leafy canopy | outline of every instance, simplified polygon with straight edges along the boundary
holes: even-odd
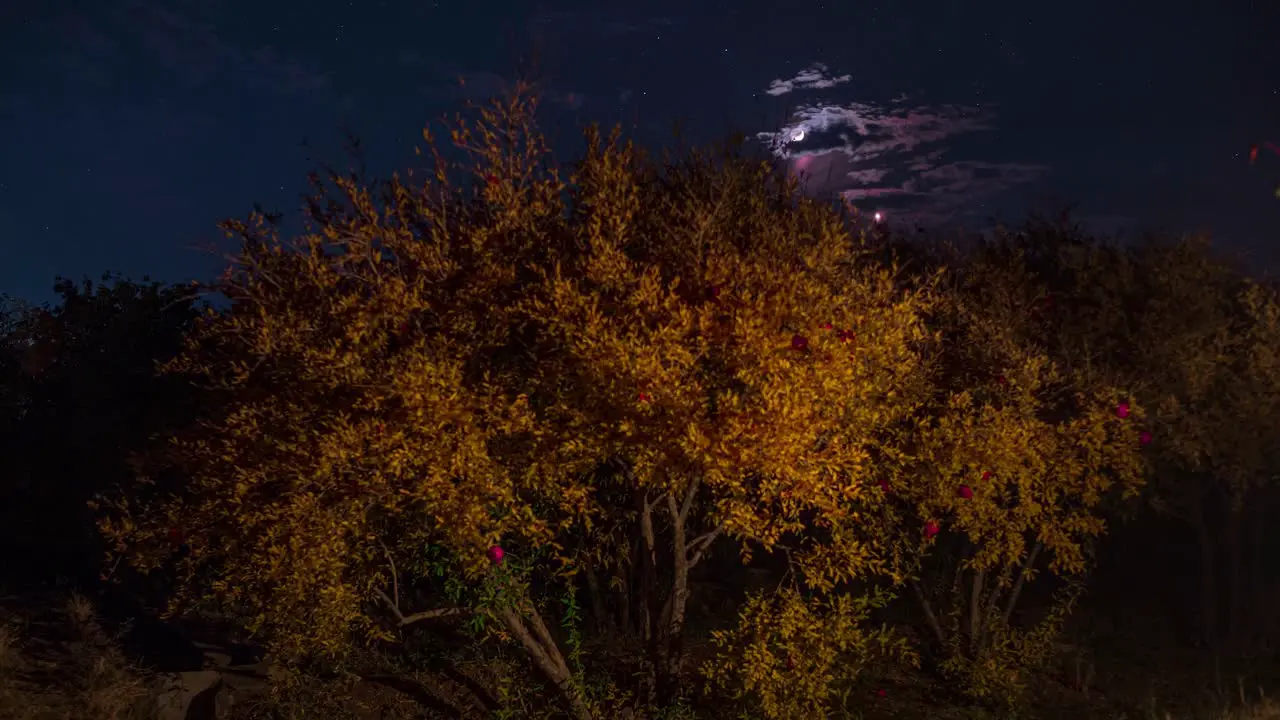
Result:
[[[169,369],[210,387],[220,400],[197,424],[152,458],[155,471],[180,472],[191,480],[183,492],[141,500],[119,497],[101,526],[119,551],[145,572],[173,563],[182,587],[173,607],[232,610],[286,655],[342,651],[351,635],[387,636],[375,599],[395,582],[394,569],[419,566],[427,547],[443,549],[459,576],[478,584],[492,544],[516,553],[549,548],[558,568],[572,568],[569,539],[604,512],[591,472],[616,457],[630,463],[636,490],[683,495],[725,533],[767,545],[804,523],[827,531],[810,555],[811,581],[825,585],[888,568],[873,528],[858,518],[884,500],[870,489],[874,462],[892,446],[892,429],[918,407],[928,293],[902,291],[891,272],[870,262],[841,215],[799,196],[796,187],[739,156],[703,156],[663,167],[643,162],[634,149],[589,133],[589,153],[566,183],[550,166],[527,99],[517,97],[453,132],[452,142],[470,154],[474,187],[458,186],[455,171],[437,153],[434,177],[395,177],[380,194],[348,178],[336,178],[312,200],[308,233],[285,240],[260,216],[225,226],[244,240],[241,256],[216,288],[233,301],[229,311],[210,312]]]

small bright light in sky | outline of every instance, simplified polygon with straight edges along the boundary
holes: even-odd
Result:
[[[793,133],[792,138],[792,142],[799,142],[803,140],[805,136],[803,129],[797,130]]]
[[[881,222],[883,218],[883,214],[878,211],[874,213],[873,219],[877,223]]]

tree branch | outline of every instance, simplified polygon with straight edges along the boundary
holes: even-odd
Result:
[[[531,622],[535,634],[544,647],[548,648],[551,659],[565,675],[572,675],[555,641],[540,614],[532,602],[527,602],[528,618]]]
[[[640,568],[640,591],[644,600],[641,606],[641,633],[646,642],[653,638],[652,621],[657,602],[654,589],[656,569],[656,540],[652,516],[657,501],[650,503],[646,495],[639,497],[640,513],[640,532],[643,545]]]
[[[393,608],[399,609],[398,574],[396,565],[388,548],[380,539],[378,542],[382,549],[390,566],[393,583]]]
[[[520,615],[511,608],[503,608],[498,611],[499,619],[522,645],[537,668],[558,687],[574,711],[572,715],[580,720],[590,720],[593,715],[575,686],[571,675],[564,666],[563,660],[558,658],[558,650],[554,645],[547,647],[540,643],[529,630]]]
[[[414,613],[407,616],[402,613],[395,601],[380,589],[374,589],[380,598],[386,603],[396,619],[399,626],[403,627],[420,621],[465,614],[469,611],[464,608],[441,608]]]
[[[1023,563],[1020,569],[1016,580],[1008,598],[1007,599],[1002,618],[1006,626],[1010,621],[1012,613],[1021,590],[1030,570],[1043,546],[1043,541],[1037,541],[1031,552]]]
[[[996,614],[1000,592],[1009,586],[1012,573],[1012,565],[1006,565],[996,580],[992,585],[984,606],[985,610],[982,625],[982,632],[984,640],[991,627],[992,621]]]
[[[981,610],[981,601],[985,580],[985,571],[979,568],[974,570],[969,601],[969,617],[970,649],[975,656],[980,649],[983,620]]]
[[[678,513],[674,518],[677,523],[683,526],[691,509],[701,482],[701,475],[695,475],[688,488]]]
[[[925,614],[929,626],[935,635],[941,647],[946,648],[946,637],[938,620],[919,583],[916,579],[910,579],[910,584],[914,594],[921,606]]]
[[[689,567],[696,566],[710,546],[718,537],[724,529],[725,523],[721,522],[716,528],[695,538],[685,546],[685,554],[692,553],[689,562]]]

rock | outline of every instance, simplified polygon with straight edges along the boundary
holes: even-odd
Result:
[[[233,665],[233,659],[231,654],[214,650],[205,650],[203,654],[206,668],[220,669],[229,667]]]
[[[219,720],[218,693],[221,686],[221,674],[214,669],[171,674],[163,678],[161,688],[157,696],[157,720]]]

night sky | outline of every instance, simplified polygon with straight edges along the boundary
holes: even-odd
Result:
[[[691,142],[714,141],[737,129],[773,149],[819,194],[841,193],[896,223],[986,228],[993,218],[1020,221],[1027,209],[1079,201],[1078,217],[1100,228],[1211,229],[1219,245],[1265,268],[1280,268],[1280,157],[1264,152],[1251,168],[1249,146],[1280,139],[1280,48],[1280,3],[1273,0],[1143,0],[1042,3],[1009,0],[884,2],[477,2],[172,0],[168,2],[0,0],[0,292],[43,301],[55,275],[96,277],[106,270],[176,281],[213,276],[231,248],[214,223],[253,208],[296,211],[308,172],[325,162],[345,167],[343,127],[361,137],[369,170],[379,176],[410,163],[423,125],[522,76],[537,80],[546,97],[546,124],[556,146],[574,152],[581,122],[621,123],[644,144],[668,143],[677,119]]]

